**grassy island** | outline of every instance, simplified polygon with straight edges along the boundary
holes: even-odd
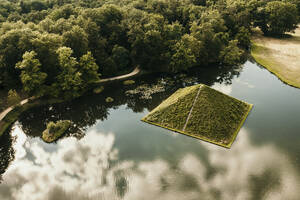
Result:
[[[252,43],[251,54],[256,61],[278,77],[282,81],[292,86],[300,88],[300,28],[297,28],[293,34],[291,34],[291,37],[282,38],[278,39],[279,38],[264,37],[261,33],[257,31],[252,38]]]
[[[142,119],[142,121],[168,129],[206,141],[225,147],[230,148],[236,136],[248,115],[253,105],[241,101],[215,90],[203,84],[197,85],[177,90],[177,91]]]
[[[42,137],[42,139],[46,142],[50,143],[56,140],[60,137],[69,129],[71,125],[71,121],[67,120],[63,120],[65,121],[58,121],[57,123],[51,122],[47,124],[47,129],[43,132]]]

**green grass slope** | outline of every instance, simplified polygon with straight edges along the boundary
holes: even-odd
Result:
[[[142,120],[150,123],[155,124],[172,129],[181,130],[185,124],[186,118],[192,106],[194,100],[197,94],[199,86],[197,85],[195,86],[189,87],[181,89],[178,90],[167,99],[163,102],[146,116]]]
[[[224,94],[211,88],[207,86],[202,86],[199,96],[191,114],[191,116],[184,131],[196,137],[202,137],[206,139],[221,145],[226,146],[230,145],[235,138],[237,133],[248,114],[252,106],[246,103]]]
[[[145,117],[141,120],[149,123],[190,136],[225,147],[230,148],[236,136],[248,115],[252,107],[253,106],[217,91],[205,85],[201,84],[179,90],[172,95]],[[199,96],[197,94],[199,90]]]

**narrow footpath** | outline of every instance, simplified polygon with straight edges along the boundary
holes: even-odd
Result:
[[[96,83],[102,83],[118,80],[126,79],[134,76],[138,74],[141,70],[140,71],[139,67],[136,67],[132,72],[127,74],[114,77],[103,79],[102,79]],[[6,109],[2,112],[0,114],[0,123],[6,116],[6,115],[14,109],[16,105],[12,106],[11,106]],[[28,103],[28,102],[30,98],[26,99],[25,99],[20,102],[20,104],[21,106],[27,103]]]
[[[138,74],[139,72],[140,74],[141,69],[140,71],[139,67],[136,67],[132,72],[127,74],[114,77],[110,78],[102,79],[96,83],[103,83],[111,81],[120,80],[132,77]]]
[[[7,108],[7,109],[0,113],[0,121],[2,121],[8,113],[14,109],[16,105],[12,106],[11,106]],[[22,105],[26,104],[29,100],[29,98],[27,99],[25,99],[20,102],[20,105]]]

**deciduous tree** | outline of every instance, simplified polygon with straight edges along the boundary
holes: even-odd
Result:
[[[67,99],[77,97],[81,94],[83,87],[82,73],[78,70],[78,66],[79,64],[76,59],[75,57],[72,57],[72,53],[73,53],[72,49],[68,47],[60,47],[56,52],[58,55],[59,66],[61,71],[60,72],[57,76],[57,81],[58,82],[54,83],[55,90],[56,89],[61,92],[62,95]],[[58,94],[54,94],[55,96],[59,95],[59,92]]]
[[[33,51],[29,51],[31,52],[25,52],[23,56],[23,60],[20,62],[16,63],[16,68],[20,69],[21,73],[20,78],[23,85],[23,87],[24,91],[31,95],[40,96],[44,94],[45,90],[44,83],[47,76],[47,74],[41,71],[40,66],[41,68],[41,64],[38,59],[35,58],[37,54]]]

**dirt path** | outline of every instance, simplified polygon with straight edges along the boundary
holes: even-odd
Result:
[[[138,74],[139,72],[140,74],[140,70],[139,67],[136,67],[132,72],[127,74],[114,77],[110,78],[102,79],[98,82],[96,83],[103,83],[116,80],[120,80],[132,77]],[[4,111],[0,113],[0,122],[2,121],[9,112],[13,110],[15,106],[11,106],[5,110]],[[29,99],[25,99],[20,102],[20,105],[23,105],[27,103]]]
[[[295,87],[300,88],[300,27],[296,29],[295,33],[291,34],[293,36],[289,38],[276,39],[276,38],[264,37],[261,33],[257,32],[252,38],[252,48],[251,53],[255,60],[260,64],[276,75],[280,79],[284,82]]]
[[[4,111],[0,113],[0,121],[2,121],[7,114],[14,109],[15,106],[11,106],[5,110]],[[21,105],[23,105],[27,103],[29,99],[25,99],[21,101],[20,104]]]
[[[124,79],[129,78],[138,74],[140,71],[139,67],[136,67],[131,73],[127,74],[114,77],[110,78],[102,79],[98,82],[96,83],[103,83],[116,80],[120,80]]]

